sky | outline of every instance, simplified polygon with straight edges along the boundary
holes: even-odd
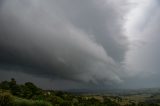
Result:
[[[160,16],[160,0],[80,0],[78,1],[72,0],[2,0],[0,2],[0,81],[7,80],[14,77],[19,83],[30,81],[45,89],[96,89],[119,88],[149,88],[160,87],[159,80],[160,82],[160,50],[159,45],[160,35],[159,37],[160,29],[159,31],[160,26],[159,22]]]

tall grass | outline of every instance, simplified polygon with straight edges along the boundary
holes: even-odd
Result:
[[[5,93],[0,92],[0,106],[11,106],[13,101],[13,98],[11,94],[6,92],[3,92]]]
[[[0,106],[53,106],[51,104],[45,101],[41,100],[30,100],[18,98],[11,95],[10,93],[6,92],[0,92]]]

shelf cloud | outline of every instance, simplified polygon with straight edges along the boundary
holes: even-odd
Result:
[[[160,62],[157,58],[159,57],[158,43],[159,25],[157,23],[160,15],[158,11],[159,7],[159,4],[155,5],[158,1],[150,2],[141,1],[138,6],[133,6],[131,0],[86,0],[79,1],[69,0],[6,0],[8,1],[2,0],[0,2],[0,70],[7,72],[21,73],[31,75],[34,77],[43,78],[54,80],[60,80],[63,82],[68,81],[76,83],[82,83],[86,84],[90,83],[99,85],[104,84],[117,84],[125,83],[125,80],[131,77],[134,78],[140,73],[146,72],[148,76],[154,71],[149,71],[156,67],[158,71],[159,67],[155,66],[155,59],[157,59],[156,63]],[[143,13],[145,13],[144,18],[140,18],[140,15],[130,16],[134,13],[141,14],[139,10]],[[155,41],[155,43],[147,44],[151,40]],[[155,14],[151,14],[150,12],[157,10]],[[147,60],[143,63],[142,57]],[[148,51],[156,51],[152,57],[153,53]],[[151,63],[147,62],[149,58]],[[141,46],[133,46],[139,44]],[[148,70],[147,71],[148,67],[152,69]],[[146,12],[150,10],[149,14]],[[145,5],[139,5],[143,3]],[[155,68],[155,74],[157,72]]]

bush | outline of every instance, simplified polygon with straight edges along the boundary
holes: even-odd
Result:
[[[36,101],[32,104],[34,104],[34,106],[53,106],[49,103],[44,101]]]
[[[11,106],[13,100],[11,94],[9,93],[3,92],[5,93],[1,93],[0,96],[0,106]]]
[[[37,101],[23,99],[17,99],[13,102],[13,106],[53,106],[49,103],[44,101],[40,101],[36,100]]]
[[[16,99],[13,103],[13,106],[33,106],[31,102],[27,100],[21,100],[17,99],[19,100]]]

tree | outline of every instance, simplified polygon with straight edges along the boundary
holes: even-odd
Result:
[[[25,89],[25,93],[26,93],[28,94],[24,94],[28,96],[28,98],[30,98],[36,95],[38,95],[42,94],[42,90],[36,86],[32,83],[30,82],[26,82],[24,86],[22,87]]]
[[[0,87],[1,89],[10,90],[10,82],[6,81],[4,81],[0,83]]]
[[[17,96],[21,95],[21,89],[19,85],[17,84],[15,79],[13,78],[11,78],[10,85],[11,92],[13,95],[17,95]]]

